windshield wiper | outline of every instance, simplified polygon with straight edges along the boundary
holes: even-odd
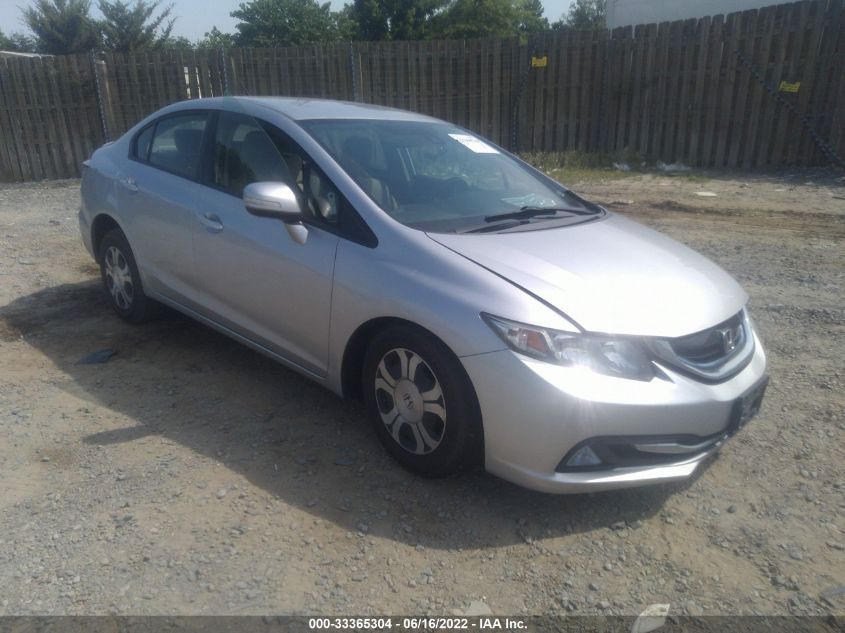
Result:
[[[547,207],[525,206],[518,211],[503,213],[484,217],[485,224],[462,229],[456,229],[454,233],[481,233],[505,230],[530,223],[575,216],[596,216],[602,210],[592,211],[585,209],[574,209],[566,207]]]
[[[514,220],[504,219],[493,224],[485,224],[464,229],[458,229],[453,232],[461,234],[466,233],[481,233],[497,231],[508,229],[528,223],[528,220]]]
[[[526,205],[518,211],[509,212],[491,215],[484,218],[485,222],[495,222],[512,219],[519,220],[526,220],[545,216],[556,217],[561,213],[565,213],[575,215],[593,215],[597,212],[591,210],[563,207],[543,207]]]

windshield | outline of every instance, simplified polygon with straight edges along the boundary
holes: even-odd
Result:
[[[485,222],[492,223],[490,229],[508,229],[518,225],[551,221],[561,216],[569,219],[578,215],[600,213],[600,209],[562,188],[540,178],[519,162],[471,133],[446,123],[422,121],[334,120],[305,120],[302,125],[334,158],[376,204],[398,221],[415,228],[435,232],[459,232]],[[494,217],[526,209],[532,212],[519,220]],[[559,210],[559,214],[537,213],[537,209]]]

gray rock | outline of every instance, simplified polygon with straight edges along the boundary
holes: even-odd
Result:
[[[492,610],[485,602],[473,599],[463,613],[464,616],[473,617],[489,615],[493,614]]]

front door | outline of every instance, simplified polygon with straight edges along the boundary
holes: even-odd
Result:
[[[201,310],[210,318],[320,376],[326,375],[332,286],[338,237],[318,220],[307,223],[308,233],[305,243],[294,242],[282,221],[254,216],[246,212],[241,195],[247,183],[262,181],[284,182],[302,191],[297,182],[302,180],[292,170],[302,169],[302,156],[289,154],[270,138],[260,123],[247,115],[221,112],[218,119],[211,148],[213,156],[209,187],[205,188],[195,217],[194,234],[194,259],[199,281]],[[303,194],[303,207],[311,207]]]

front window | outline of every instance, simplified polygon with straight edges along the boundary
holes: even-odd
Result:
[[[360,120],[310,120],[302,123],[375,203],[395,219],[409,226],[433,232],[458,232],[489,223],[491,228],[511,229],[528,220],[527,216],[518,223],[514,217],[499,223],[500,216],[529,211],[533,221],[563,220],[550,212],[557,209],[566,220],[587,214],[598,214],[600,210],[559,186],[541,178],[512,157],[465,130],[440,122]]]
[[[237,197],[241,197],[246,186],[255,182],[279,182],[289,185],[299,196],[304,210],[316,220],[330,224],[338,224],[340,199],[332,184],[310,160],[297,144],[275,127],[244,114],[221,111],[217,124],[213,153],[212,185]]]

